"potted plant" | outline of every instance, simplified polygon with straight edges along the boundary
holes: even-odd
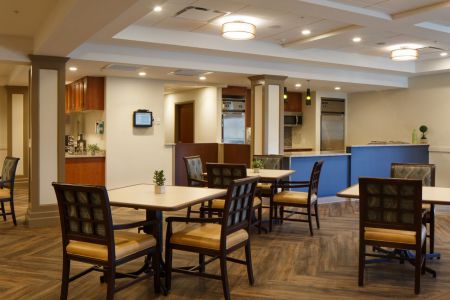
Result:
[[[419,130],[422,134],[420,142],[423,144],[426,144],[427,142],[427,136],[426,138],[425,134],[428,130],[428,127],[425,125],[423,125],[419,127]]]
[[[255,173],[259,173],[260,169],[263,169],[264,168],[264,164],[263,160],[257,159],[256,158],[253,162],[253,170]]]
[[[153,182],[155,185],[155,193],[158,194],[163,194],[165,191],[165,186],[164,186],[166,178],[165,178],[163,170],[155,170],[154,173],[153,178]]]
[[[100,150],[100,149],[97,144],[89,144],[87,148],[88,150],[91,154],[93,156],[97,153],[95,152],[99,152]]]

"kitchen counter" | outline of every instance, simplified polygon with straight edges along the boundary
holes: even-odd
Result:
[[[107,155],[103,154],[97,154],[93,155],[87,154],[65,154],[65,158],[67,159],[68,158],[103,158]]]
[[[295,152],[285,153],[284,156],[289,158],[298,157],[313,157],[332,156],[348,156],[352,154],[348,153],[344,152],[346,151],[301,151],[299,152]]]

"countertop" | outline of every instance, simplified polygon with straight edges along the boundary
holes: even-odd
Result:
[[[285,153],[284,156],[289,158],[300,157],[308,157],[327,156],[348,156],[352,154],[348,153],[344,152],[346,151],[306,151],[304,152],[297,152]]]
[[[352,145],[347,147],[387,147],[385,146],[390,147],[409,146],[429,146],[429,144],[401,144],[388,143],[384,144],[376,144],[358,145]]]
[[[105,158],[105,154],[98,154],[94,155],[86,154],[65,154],[65,158],[97,158]]]

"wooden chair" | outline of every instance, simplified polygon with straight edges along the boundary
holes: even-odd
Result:
[[[289,169],[285,165],[285,160],[286,158],[282,155],[254,155],[253,158],[255,160],[261,160],[263,163],[263,169],[271,169],[280,170]],[[271,201],[275,193],[274,185],[273,182],[267,182],[260,180],[257,186],[257,190],[256,194],[260,197],[268,197]],[[269,206],[263,206],[263,208],[269,208]]]
[[[253,286],[254,280],[252,266],[249,232],[250,227],[254,195],[257,182],[257,177],[250,177],[231,181],[228,185],[228,189],[222,218],[193,218],[171,217],[165,219],[168,223],[166,241],[166,286],[169,291],[171,287],[171,282],[172,272],[176,272],[221,280],[225,299],[230,299],[230,292],[227,273],[227,261],[246,265],[249,283]],[[172,254],[173,250],[178,250],[199,253],[199,266],[190,268],[172,268]],[[205,272],[205,264],[217,259],[220,259],[220,265],[221,275],[210,274]],[[173,233],[172,228],[174,222],[182,222],[197,223],[177,232]],[[227,255],[245,246],[245,261],[230,257]],[[205,255],[213,257],[212,259],[205,263]]]
[[[187,174],[188,186],[199,187],[206,187],[208,181],[204,180],[202,163],[200,155],[195,156],[189,156],[183,158],[185,165]],[[196,211],[192,210],[192,207],[188,207],[187,214],[188,219],[192,213],[201,213],[201,208],[204,206],[201,204],[200,210]]]
[[[0,180],[0,195],[1,213],[5,222],[6,220],[6,216],[11,215],[13,220],[13,224],[17,225],[14,206],[14,190],[15,176],[17,167],[19,160],[19,158],[10,157],[6,157],[4,161],[1,175]],[[9,202],[10,206],[10,212],[6,212],[5,207],[5,202]]]
[[[391,163],[391,177],[393,178],[416,179],[421,180],[423,186],[435,186],[435,164],[426,164],[404,163]],[[429,237],[429,253],[434,254],[435,227],[435,209],[434,204],[422,204],[422,209],[424,209],[426,213],[424,217],[426,224],[429,224],[429,233],[427,237]],[[436,256],[439,258],[441,256]]]
[[[360,222],[359,277],[358,282],[359,286],[363,286],[364,282],[365,256],[382,257],[387,257],[382,255],[374,253],[366,253],[366,245],[374,247],[386,247],[398,249],[415,250],[415,260],[410,260],[415,266],[415,292],[417,295],[420,291],[420,277],[425,271],[426,257],[426,228],[422,223],[422,180],[398,179],[360,178],[359,183],[360,207]]]
[[[231,184],[233,180],[247,177],[247,170],[245,164],[214,163],[206,163],[207,172],[208,186],[210,188],[221,188],[226,189]],[[253,202],[253,210],[258,213],[256,218],[251,218],[255,221],[251,224],[258,228],[258,232],[261,233],[262,227],[262,200],[258,197],[256,197]],[[225,199],[215,199],[208,202],[208,211],[210,218],[214,213],[220,215],[223,211],[225,204]]]
[[[273,220],[277,220],[284,221],[282,220],[301,222],[308,222],[311,236],[313,236],[312,217],[315,216],[317,228],[320,229],[318,205],[318,192],[319,180],[323,161],[316,161],[311,172],[311,176],[309,181],[280,181],[276,186],[276,188],[282,188],[281,192],[275,194],[270,205],[270,212],[269,231],[272,231],[272,226]],[[288,217],[284,217],[285,212],[291,215],[307,215],[307,220]],[[302,208],[306,209],[306,212],[301,211],[285,210],[284,207],[289,207]],[[308,188],[308,192],[295,191],[285,190],[293,188]],[[279,217],[276,215],[279,207],[281,216]],[[312,213],[312,209],[314,206],[314,213]]]
[[[141,234],[122,230],[152,224],[146,221],[127,224],[113,225],[108,195],[105,187],[53,183],[57,198],[59,208],[63,250],[63,269],[61,291],[61,299],[67,299],[69,283],[74,280],[92,271],[103,272],[107,283],[107,299],[113,299],[115,293],[137,282],[150,277],[151,273],[141,276],[130,274],[124,274],[116,272],[116,268],[120,265],[146,255],[146,263],[152,262],[152,267],[154,275],[154,286],[155,292],[160,292],[160,253],[158,249],[158,241],[153,235]],[[94,265],[94,266],[70,278],[70,262],[73,260]],[[115,280],[117,275],[135,279],[121,286],[116,287]]]

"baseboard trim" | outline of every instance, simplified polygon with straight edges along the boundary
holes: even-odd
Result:
[[[27,212],[25,216],[25,220],[24,224],[29,227],[42,227],[55,226],[59,225],[60,221],[59,216],[59,212],[57,206],[52,205],[46,208],[41,206],[39,209],[34,209],[28,208]]]

